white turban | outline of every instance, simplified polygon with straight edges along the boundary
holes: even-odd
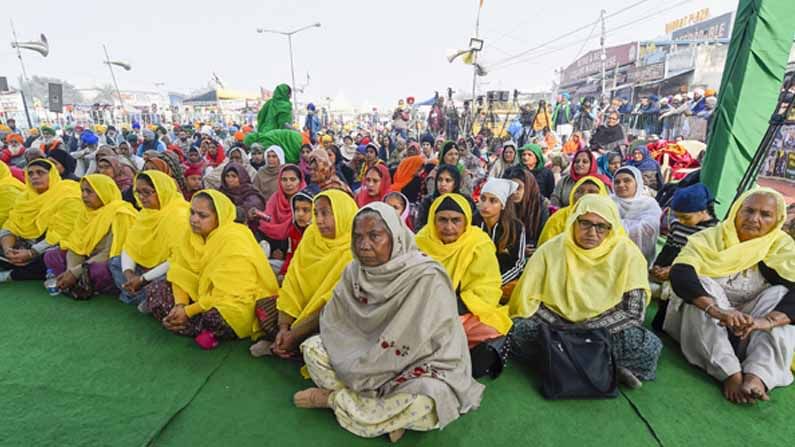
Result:
[[[503,208],[507,204],[510,196],[518,189],[518,185],[512,180],[496,178],[489,178],[481,190],[481,195],[485,193],[490,193],[497,197],[502,202]]]

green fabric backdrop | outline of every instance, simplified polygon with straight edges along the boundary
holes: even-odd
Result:
[[[736,14],[730,45],[719,93],[719,99],[702,171],[701,178],[721,203],[717,208],[718,216],[724,216],[736,193],[737,185],[744,174],[768,126],[768,121],[773,112],[783,79],[795,29],[795,0],[740,0]]]

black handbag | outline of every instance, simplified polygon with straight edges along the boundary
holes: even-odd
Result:
[[[613,361],[609,335],[606,329],[564,330],[544,324],[540,325],[541,331],[542,395],[548,399],[584,399],[613,398],[618,396],[615,361]]]

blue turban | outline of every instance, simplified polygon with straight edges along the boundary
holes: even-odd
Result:
[[[307,109],[311,111],[315,111],[316,110],[316,106],[312,103],[310,103],[307,105]]]
[[[357,152],[361,153],[366,155],[367,151],[367,146],[369,145],[359,144],[357,148]]]
[[[673,211],[686,213],[697,212],[707,210],[710,203],[714,200],[706,186],[700,183],[676,190],[672,199],[671,206]]]
[[[82,144],[87,145],[94,145],[98,144],[99,139],[98,136],[93,133],[89,131],[85,131],[81,134],[80,139]]]

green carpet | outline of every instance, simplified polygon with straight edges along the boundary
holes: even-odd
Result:
[[[299,376],[297,363],[272,359],[252,359],[248,353],[248,342],[227,343],[212,352],[201,351],[190,339],[167,334],[151,317],[140,315],[135,309],[103,296],[84,303],[46,295],[39,282],[0,285],[0,298],[3,304],[3,336],[0,342],[0,446],[77,445],[145,446],[264,445],[294,446],[383,445],[386,439],[361,439],[338,427],[331,411],[295,409],[290,401],[294,392],[312,384]],[[675,345],[667,342],[656,381],[609,401],[544,401],[537,391],[537,375],[513,363],[499,379],[482,381],[488,386],[481,408],[455,422],[442,431],[407,434],[400,444],[430,446],[499,446],[528,441],[537,446],[671,446],[707,444],[736,445],[782,445],[791,439],[791,415],[795,414],[792,389],[774,390],[771,402],[743,408],[724,402],[717,383],[684,362]]]

